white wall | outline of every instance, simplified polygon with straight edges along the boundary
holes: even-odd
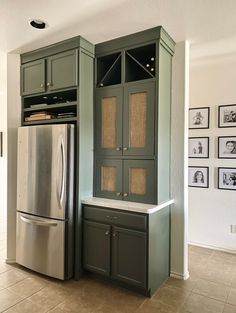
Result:
[[[0,216],[5,218],[7,210],[7,54],[0,51],[0,132],[3,132],[3,157],[0,157]]]
[[[183,279],[187,279],[189,275],[188,272],[188,246],[187,242],[188,228],[188,203],[187,160],[188,156],[187,152],[188,140],[188,117],[189,95],[189,43],[185,41],[177,44],[175,48],[175,53],[173,59],[173,78],[172,76],[173,85],[172,99],[171,126],[171,195],[175,202],[171,211],[171,276]]]
[[[236,128],[218,128],[218,105],[225,104],[232,104],[236,103],[236,56],[227,56],[216,59],[211,59],[211,61],[199,62],[193,63],[190,69],[190,107],[210,106],[210,129],[202,130],[189,130],[189,136],[210,136],[210,159],[189,159],[189,165],[195,166],[209,166],[210,174],[209,185],[209,189],[193,188],[189,187],[189,242],[199,245],[228,250],[236,252],[236,234],[230,233],[230,224],[236,224],[236,191],[217,190],[217,167],[236,167],[236,160],[231,160],[217,159],[217,136],[236,136]]]
[[[8,153],[7,172],[7,240],[7,262],[15,262],[16,235],[16,202],[17,170],[17,127],[20,126],[21,109],[20,86],[20,56],[17,54],[8,54],[7,59],[7,117],[8,123],[7,127],[8,143],[7,149]]]

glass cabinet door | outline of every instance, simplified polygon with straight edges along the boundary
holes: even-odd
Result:
[[[96,162],[96,184],[95,195],[99,197],[111,198],[113,199],[122,200],[122,160],[106,159],[97,159]]]
[[[95,106],[96,126],[95,128],[96,130],[95,136],[96,140],[96,150],[98,155],[122,155],[122,92],[122,88],[116,88],[112,89],[110,88],[108,89],[101,89],[97,91],[96,102]]]
[[[123,199],[127,201],[131,201],[147,203],[155,203],[155,165],[154,160],[124,160],[124,178]]]
[[[125,87],[124,92],[124,102],[123,119],[124,123],[123,136],[123,155],[154,155],[154,113],[155,115],[154,108],[155,101],[154,88],[154,81],[149,83],[145,83],[133,86],[129,86]]]

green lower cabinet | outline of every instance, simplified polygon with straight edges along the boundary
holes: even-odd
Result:
[[[115,227],[113,228],[112,243],[112,278],[139,287],[146,288],[147,274],[147,257],[146,252],[147,248],[146,233],[127,229],[123,228]]]
[[[106,276],[110,276],[110,226],[105,224],[92,222],[88,221],[84,221],[83,234],[83,264],[85,269],[93,271]]]

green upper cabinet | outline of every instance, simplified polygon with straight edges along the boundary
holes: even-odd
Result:
[[[155,89],[154,82],[148,82],[150,83],[137,84],[130,86],[129,85],[124,87],[123,126],[123,155],[136,156],[141,156],[145,155],[154,156],[154,144],[155,140],[154,131],[154,115],[155,95],[154,91]]]
[[[78,83],[78,68],[77,61],[78,59],[77,54],[77,50],[73,50],[62,53],[57,54],[52,56],[47,59],[47,86],[49,91],[59,89],[76,86]]]
[[[122,106],[123,92],[122,88],[110,88],[108,89],[99,89],[96,95],[95,113],[96,123],[96,130],[95,134],[96,142],[96,150],[98,154],[103,155],[113,155],[118,156],[122,155]]]
[[[51,91],[77,86],[78,84],[78,56],[77,49],[72,50],[60,53],[35,61],[26,63],[21,66],[21,93],[23,96],[28,95],[45,92],[46,91]]]
[[[150,82],[148,83],[140,83],[136,85],[129,85],[124,87],[110,87],[97,89],[96,96],[95,110],[96,122],[96,152],[98,155],[109,156],[154,156],[154,121],[155,89],[154,82]]]
[[[26,95],[44,92],[46,89],[45,78],[45,61],[46,60],[43,59],[35,61],[28,63],[27,63],[21,66],[21,91],[22,95]]]

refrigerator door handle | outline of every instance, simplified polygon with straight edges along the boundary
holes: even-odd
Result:
[[[58,162],[61,161],[62,167],[62,169],[60,173],[60,182],[57,174],[57,182],[56,186],[57,190],[57,195],[58,203],[61,209],[64,209],[64,205],[65,185],[65,180],[66,172],[65,174],[66,169],[65,164],[65,148],[64,144],[63,137],[60,137],[59,142],[59,147],[58,145],[59,152],[58,154],[60,159],[58,159]]]
[[[46,222],[32,219],[26,218],[22,216],[20,216],[20,219],[24,222],[34,225],[39,226],[49,227],[53,227],[57,226],[57,223],[53,222]]]

